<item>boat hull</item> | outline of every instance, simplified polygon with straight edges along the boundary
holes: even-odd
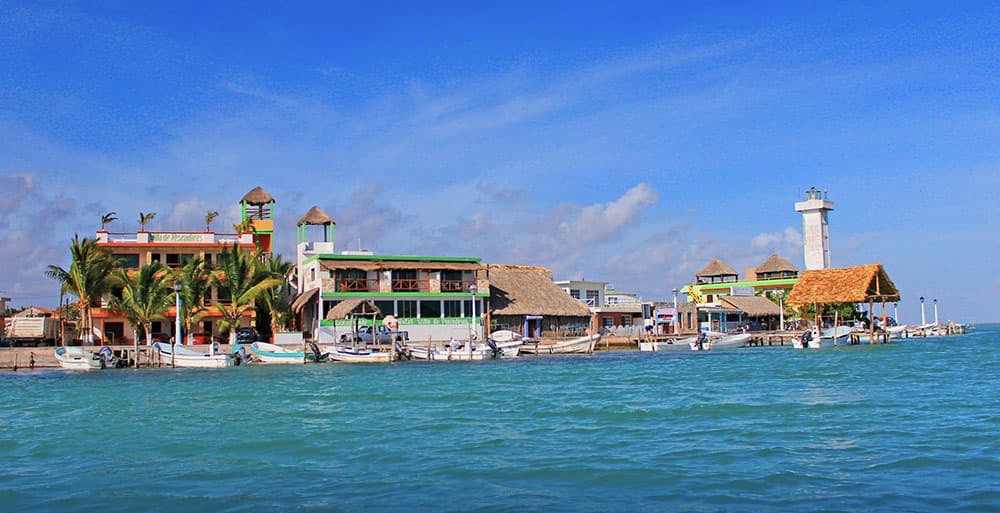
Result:
[[[591,354],[602,337],[599,335],[591,335],[568,340],[560,341],[550,344],[545,344],[538,342],[527,342],[522,345],[521,352],[528,354]]]
[[[89,351],[84,350],[81,348],[57,347],[54,352],[56,359],[62,368],[72,370],[100,370],[106,366],[105,361],[98,355]]]
[[[355,349],[350,347],[334,346],[323,346],[323,350],[327,355],[328,360],[347,363],[388,363],[392,361],[392,354],[388,352],[373,351],[369,349]]]
[[[645,350],[655,352],[675,352],[688,351],[690,350],[689,343],[694,341],[698,337],[689,337],[685,338],[668,341],[645,343],[650,346]]]
[[[269,364],[305,364],[305,353],[302,351],[297,351],[289,350],[277,345],[260,342],[254,342],[250,348],[253,355],[258,363]]]
[[[440,361],[477,361],[486,360],[494,358],[494,351],[489,348],[475,348],[470,352],[463,349],[453,349],[449,346],[441,347],[433,346],[429,347],[425,346],[411,346],[409,349],[409,354],[411,358],[417,360]]]
[[[162,365],[173,365],[174,367],[189,368],[224,368],[234,366],[234,359],[231,355],[225,354],[215,354],[203,353],[191,350],[181,346],[176,346],[176,353],[171,358],[171,346],[168,344],[154,343],[152,348],[159,353],[160,361]]]

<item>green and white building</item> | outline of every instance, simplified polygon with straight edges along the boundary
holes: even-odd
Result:
[[[354,328],[355,320],[335,317],[331,311],[342,302],[361,299],[373,303],[384,316],[395,316],[399,331],[407,331],[411,341],[442,341],[452,339],[468,339],[471,332],[482,341],[485,299],[489,297],[490,289],[486,266],[478,258],[378,255],[368,251],[335,251],[335,222],[320,209],[314,206],[297,224],[297,296],[292,305],[303,330],[321,342],[334,342]],[[369,318],[356,320],[363,325],[381,321]]]

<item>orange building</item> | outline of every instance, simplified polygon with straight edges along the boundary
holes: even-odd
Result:
[[[258,249],[270,254],[273,234],[273,198],[259,186],[246,194],[241,201],[242,222],[237,233],[217,233],[208,229],[204,231],[162,231],[112,232],[103,229],[96,232],[97,245],[108,249],[121,267],[134,270],[153,262],[158,262],[172,269],[178,269],[195,258],[201,258],[208,264],[216,264],[222,250],[235,244],[251,254]],[[93,312],[95,334],[106,344],[133,343],[135,329],[122,314],[107,308],[111,295],[107,295]],[[200,324],[192,331],[209,333],[215,339],[219,339],[219,322],[223,316],[212,305],[227,302],[227,298],[213,287],[207,302],[209,308],[200,314]],[[176,309],[171,305],[164,320],[153,322],[151,332],[156,338],[168,339],[174,335]],[[252,310],[243,315],[242,326],[250,326],[255,315]]]

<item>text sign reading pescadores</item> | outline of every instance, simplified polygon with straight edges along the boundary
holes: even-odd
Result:
[[[203,234],[197,233],[151,233],[150,238],[151,242],[203,242],[204,238]]]

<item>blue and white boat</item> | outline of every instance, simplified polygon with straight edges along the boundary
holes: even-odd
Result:
[[[264,342],[258,341],[251,344],[250,350],[255,360],[260,363],[269,364],[304,364],[306,359],[304,351],[300,349],[293,349]]]

